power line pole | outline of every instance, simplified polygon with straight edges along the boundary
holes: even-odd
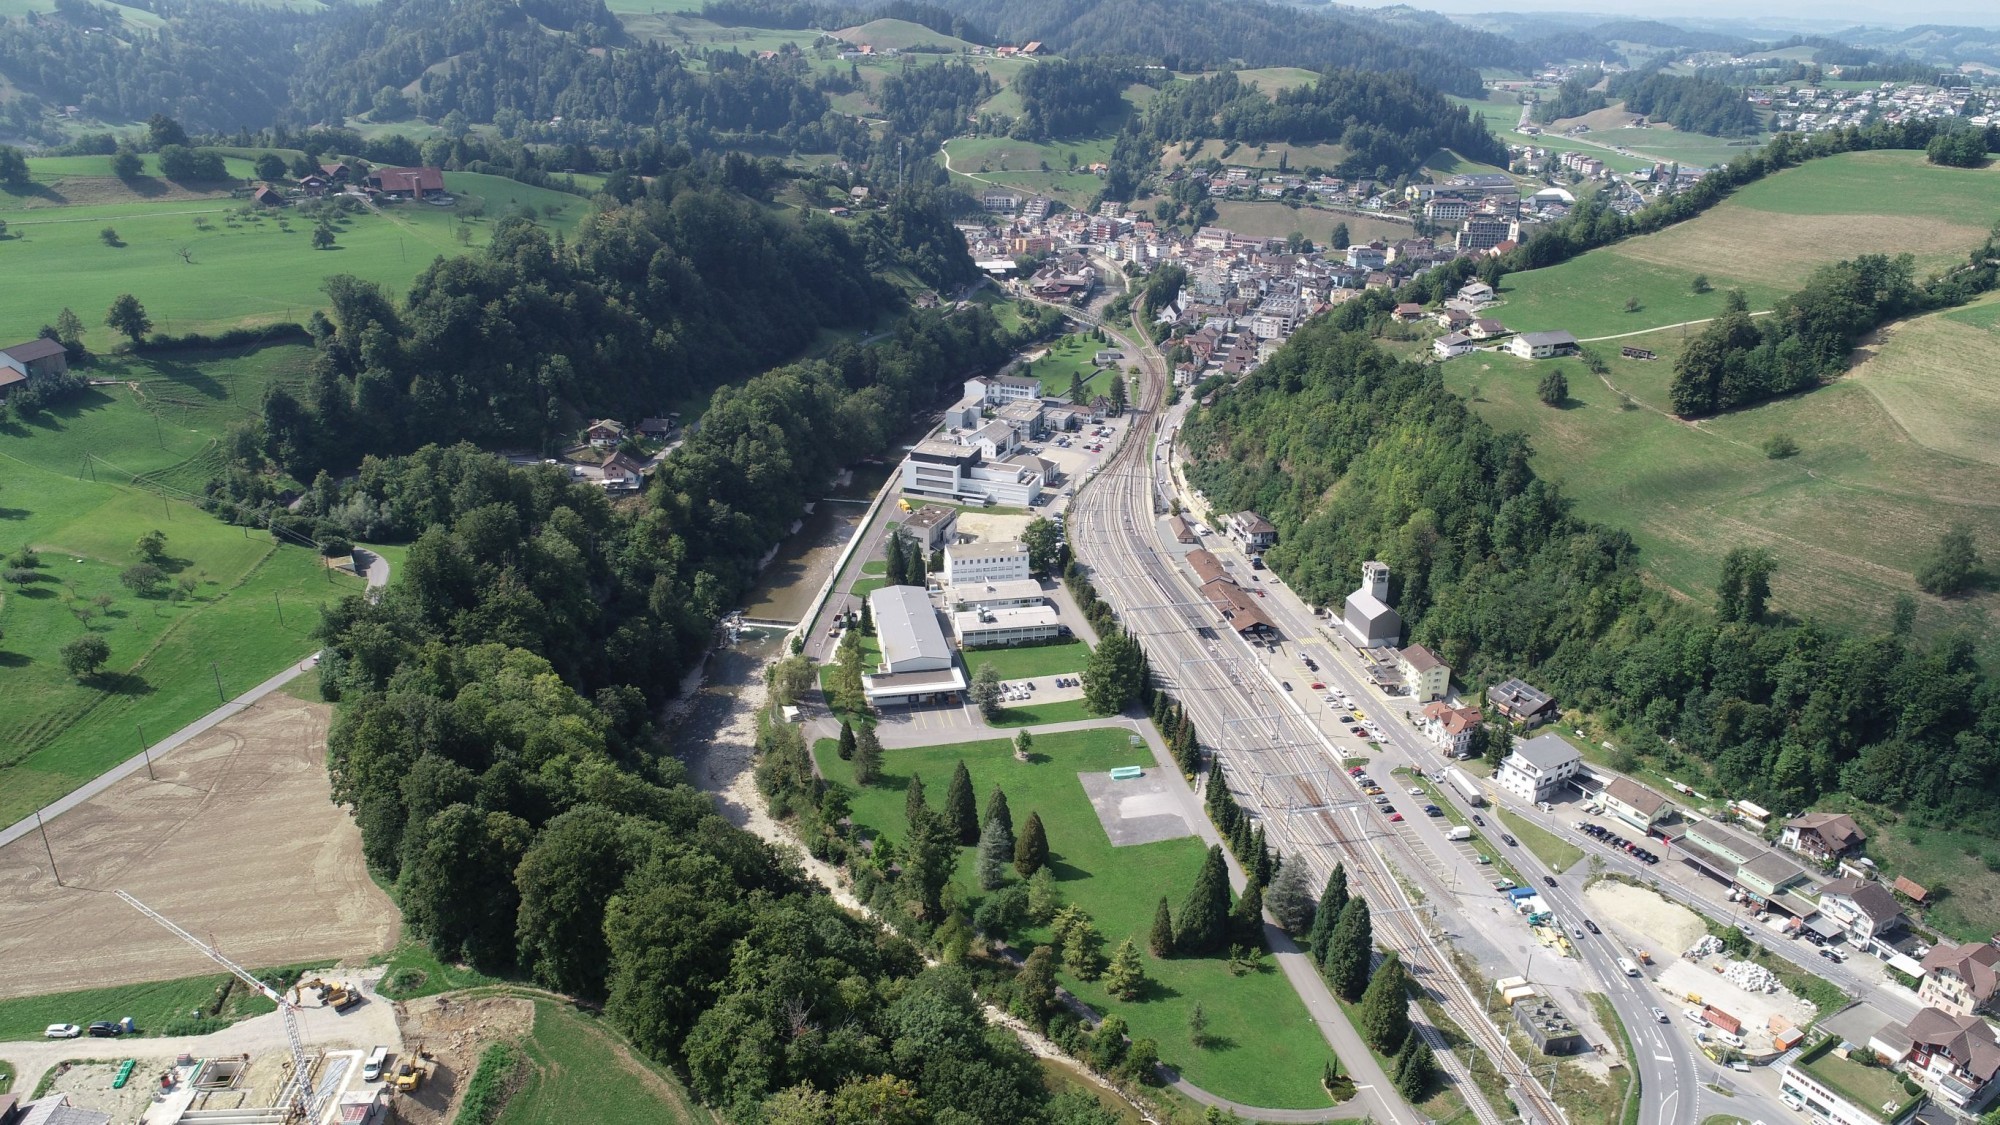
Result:
[[[211,661],[211,668],[214,676],[220,702],[226,703],[227,699],[224,694],[219,675],[219,669],[216,662]]]
[[[53,852],[48,839],[44,822],[40,811],[38,808],[35,813],[38,828],[41,835],[52,871],[58,886],[65,886],[53,856]]]
[[[135,730],[137,731],[148,774],[149,780],[157,780],[151,765],[149,747],[145,738],[142,725],[135,723]]]

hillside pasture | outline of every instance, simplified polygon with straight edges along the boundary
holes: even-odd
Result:
[[[518,209],[533,209],[537,222],[571,230],[590,207],[582,198],[493,176],[446,172],[446,182],[461,202],[451,209],[411,202],[340,219],[335,249],[321,251],[310,244],[314,220],[289,209],[266,209],[228,199],[120,202],[50,208],[27,206],[0,193],[0,219],[8,223],[6,249],[12,268],[0,276],[0,336],[10,340],[31,336],[64,306],[75,310],[88,329],[85,342],[96,351],[108,351],[115,338],[101,323],[108,304],[121,293],[132,293],[146,308],[158,331],[179,334],[302,319],[323,303],[322,281],[340,272],[383,284],[399,296],[436,257],[460,255],[485,244],[494,221]],[[470,239],[462,244],[455,233],[462,216]],[[100,231],[114,229],[120,245],[108,245]]]
[[[1983,301],[1963,308],[1919,317],[1888,326],[1863,348],[1847,379],[1868,391],[1910,440],[1947,456],[2000,467],[2000,384],[1993,357],[2000,338],[2000,296],[1988,295]]]
[[[1773,604],[1779,611],[1869,630],[1886,628],[1895,595],[1908,592],[1918,597],[1920,633],[1960,624],[1986,634],[1985,615],[2000,603],[1992,592],[1946,601],[1916,592],[1912,569],[1945,525],[1964,521],[1989,557],[2000,549],[2000,464],[1952,455],[1940,449],[1973,439],[1942,432],[1990,424],[1991,413],[1937,414],[1918,439],[1880,404],[1866,376],[1692,424],[1669,416],[1667,391],[1684,337],[1674,330],[1596,346],[1611,370],[1601,379],[1573,360],[1525,362],[1503,354],[1475,353],[1444,365],[1446,384],[1496,428],[1524,432],[1533,443],[1536,472],[1561,485],[1581,515],[1631,532],[1641,549],[1640,563],[1652,579],[1697,602],[1710,602],[1723,554],[1737,546],[1768,547],[1777,558]],[[1571,400],[1562,410],[1544,406],[1536,396],[1537,381],[1553,366],[1567,374]],[[1798,442],[1798,455],[1774,460],[1763,451],[1766,440],[1781,433]],[[1619,358],[1620,343],[1651,349],[1661,357],[1653,362]],[[1873,362],[1895,366],[1896,335]]]
[[[1227,165],[1276,170],[1282,163],[1292,171],[1301,172],[1313,168],[1333,170],[1351,154],[1339,144],[1298,145],[1286,143],[1247,145],[1212,138],[1192,145],[1185,143],[1167,146],[1161,156],[1161,166],[1168,170],[1187,164],[1202,164],[1213,158]]]
[[[906,50],[917,47],[940,48],[953,52],[969,51],[975,44],[909,21],[884,18],[846,28],[832,33],[837,38],[856,45],[869,45],[880,51],[889,49]]]
[[[1280,92],[1312,85],[1319,80],[1319,73],[1309,69],[1294,67],[1269,67],[1236,71],[1236,76],[1243,84],[1254,87],[1268,96],[1274,96]]]

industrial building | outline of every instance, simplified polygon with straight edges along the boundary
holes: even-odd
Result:
[[[959,611],[953,614],[953,628],[962,649],[999,647],[1047,641],[1059,638],[1065,628],[1059,624],[1057,612],[1045,604]]]
[[[996,541],[954,545],[945,548],[943,578],[955,591],[962,587],[992,583],[1029,580],[1030,574],[1030,556],[1026,546],[1016,541]]]
[[[1362,584],[1347,597],[1341,624],[1350,641],[1360,648],[1394,647],[1400,640],[1402,625],[1399,615],[1387,604],[1390,573],[1386,564],[1371,560],[1362,564]]]
[[[869,594],[869,605],[883,657],[875,674],[863,676],[864,693],[870,705],[893,706],[935,702],[955,702],[967,684],[924,588],[913,586],[887,586]]]

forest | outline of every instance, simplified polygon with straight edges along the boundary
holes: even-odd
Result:
[[[1629,110],[1684,131],[1722,137],[1756,134],[1763,128],[1755,108],[1747,101],[1741,88],[1698,76],[1678,76],[1655,72],[1631,72],[1614,77],[1608,88],[1611,99],[1622,99]]]
[[[1558,85],[1555,91],[1541,101],[1536,111],[1536,120],[1546,123],[1581,116],[1606,107],[1607,102],[1603,93],[1593,88],[1605,77],[1599,68],[1583,68]]]
[[[1193,479],[1219,510],[1256,509],[1278,525],[1282,541],[1265,557],[1308,603],[1330,604],[1345,596],[1363,560],[1380,559],[1392,568],[1392,595],[1413,640],[1433,648],[1471,685],[1523,674],[1573,708],[1598,711],[1634,732],[1620,743],[1675,770],[1693,760],[1710,767],[1727,791],[1781,808],[1801,808],[1834,791],[1898,809],[1916,823],[1954,823],[1980,833],[2000,829],[2000,687],[1976,665],[1970,640],[1953,634],[1925,644],[1904,635],[1857,636],[1772,613],[1765,601],[1769,571],[1754,558],[1736,568],[1736,596],[1721,599],[1726,617],[1647,588],[1629,535],[1576,518],[1559,489],[1535,477],[1525,437],[1495,432],[1445,389],[1434,367],[1395,360],[1361,333],[1371,311],[1356,301],[1301,329],[1274,358],[1185,424],[1187,447],[1200,453]]]
[[[1411,171],[1443,147],[1471,160],[1505,165],[1506,149],[1468,109],[1454,105],[1436,90],[1399,75],[1344,70],[1327,74],[1311,85],[1280,92],[1274,100],[1230,73],[1168,85],[1154,100],[1145,121],[1153,137],[1164,144],[1215,137],[1241,142],[1338,143],[1349,150],[1339,173],[1390,178]]]
[[[1476,68],[1438,47],[1412,44],[1412,36],[1360,13],[1307,10],[1255,0],[951,0],[952,7],[1009,41],[1039,40],[1056,53],[1111,56],[1181,71],[1232,67],[1294,66],[1320,71],[1348,69],[1388,72],[1459,95],[1479,98],[1482,86]],[[1504,40],[1468,31],[1463,34],[1497,41],[1500,50],[1510,49]]]
[[[1769,317],[1753,320],[1739,292],[1730,293],[1725,312],[1694,337],[1677,360],[1670,395],[1675,412],[1686,418],[1703,416],[1808,389],[1845,370],[1854,347],[1870,332],[1891,320],[1962,303],[1993,288],[2000,277],[2000,225],[1963,265],[1919,283],[1914,278],[1912,256],[1867,255],[1817,268],[1802,289],[1780,301]]]
[[[1014,132],[1016,138],[1037,141],[1088,134],[1103,128],[1106,119],[1129,110],[1122,96],[1127,85],[1145,80],[1144,72],[1094,61],[1051,60],[1025,69],[1011,85],[1022,101],[1024,112]]]

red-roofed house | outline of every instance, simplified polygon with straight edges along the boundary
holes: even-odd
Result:
[[[1992,1007],[2000,990],[2000,946],[1987,943],[1957,945],[1942,941],[1921,961],[1925,974],[1919,989],[1919,1000],[1955,1016],[1968,1016],[1978,1011]]]
[[[1423,710],[1421,727],[1425,734],[1447,754],[1454,757],[1463,756],[1470,741],[1473,729],[1479,725],[1483,717],[1481,710],[1476,707],[1453,708],[1442,701],[1429,703]]]
[[[388,197],[422,199],[434,194],[449,194],[442,178],[442,170],[430,167],[379,168],[369,173],[367,184]]]

